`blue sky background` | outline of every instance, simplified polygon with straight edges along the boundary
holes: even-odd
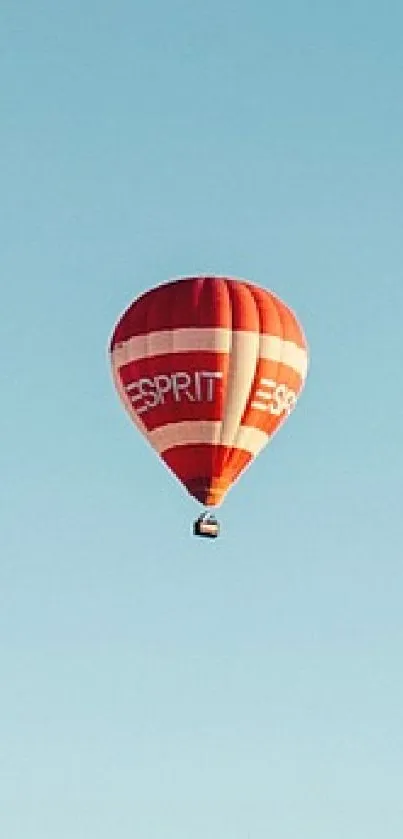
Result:
[[[315,839],[401,839],[403,828],[402,420],[403,96],[402,6],[400,2],[224,2],[67,2],[3,0],[1,15],[1,314],[0,653],[0,834],[8,839]],[[297,311],[310,342],[312,363],[306,391],[290,421],[228,497],[221,514],[223,537],[215,543],[190,538],[190,524],[198,509],[132,428],[112,389],[106,355],[107,340],[119,313],[140,292],[175,275],[202,271],[231,272],[273,289]]]

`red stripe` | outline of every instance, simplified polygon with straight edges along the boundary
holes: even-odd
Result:
[[[191,372],[198,370],[224,370],[228,364],[228,353],[213,352],[207,351],[194,350],[187,352],[168,353],[163,355],[158,355],[142,358],[121,366],[119,369],[119,374],[123,383],[127,384],[140,376],[154,376],[164,372],[169,373],[175,372],[179,370],[187,370]]]
[[[175,447],[164,452],[162,458],[175,475],[186,487],[191,495],[203,504],[213,506],[219,504],[232,484],[252,459],[252,455],[246,451],[224,446],[214,446],[202,444]]]
[[[194,373],[201,370],[222,372],[222,379],[214,381],[214,399],[210,402],[205,399],[192,401],[182,394],[179,402],[175,401],[172,391],[165,393],[163,403],[141,413],[142,420],[149,431],[171,422],[178,422],[188,420],[223,420],[225,413],[225,397],[227,385],[229,358],[227,353],[218,353],[194,351],[187,353],[175,353],[141,359],[122,366],[118,372],[124,387],[144,377],[153,381],[156,376],[175,373],[179,371],[187,372],[191,377],[190,392],[195,391]],[[261,380],[265,378],[286,386],[298,395],[301,391],[302,383],[301,375],[286,365],[265,359],[259,359],[248,403],[242,418],[242,424],[256,427],[272,435],[283,421],[284,416],[277,417],[269,412],[263,412],[251,407],[254,401],[260,401],[257,393],[261,386]],[[144,403],[135,400],[133,407],[138,408]],[[204,382],[202,395],[206,397],[206,382]]]
[[[208,383],[204,377],[200,382],[200,394],[204,399],[191,401],[182,391],[180,395],[180,401],[176,401],[171,389],[163,396],[164,402],[139,414],[148,431],[169,423],[190,420],[222,420],[225,408],[225,398],[229,361],[228,353],[196,352],[186,353],[173,353],[168,355],[144,358],[120,367],[119,372],[124,387],[142,378],[153,380],[155,376],[174,373],[181,371],[188,373],[191,377],[191,383],[189,387],[190,394],[196,396],[196,384],[194,375],[196,371],[210,371],[222,373],[222,378],[214,380],[212,384],[214,398],[211,402],[206,399]],[[145,403],[138,399],[133,405],[134,410]]]
[[[123,342],[136,335],[143,335],[153,331],[187,328],[219,327],[235,330],[248,330],[262,332],[293,340],[300,346],[305,346],[305,338],[292,311],[272,293],[248,283],[229,278],[215,277],[195,277],[174,281],[157,287],[147,292],[135,301],[122,316],[115,330],[111,344],[111,350],[118,342]]]
[[[268,411],[262,411],[252,407],[253,401],[262,402],[262,399],[257,396],[257,392],[261,387],[261,379],[273,380],[278,385],[285,385],[298,396],[302,387],[302,380],[299,374],[286,365],[277,363],[266,359],[260,359],[257,366],[255,377],[249,400],[242,418],[242,425],[246,425],[253,426],[260,429],[265,432],[270,436],[274,434],[285,419],[285,415],[276,416]]]
[[[124,314],[116,328],[112,341],[112,348],[116,343],[128,340],[131,336],[146,334],[153,331],[195,327],[231,327],[231,301],[226,285],[223,281],[215,278],[188,278],[171,282],[157,287],[147,292],[134,302]]]

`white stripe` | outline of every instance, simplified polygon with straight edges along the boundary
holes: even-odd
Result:
[[[256,331],[234,331],[232,335],[233,339],[229,359],[229,368],[226,383],[221,435],[220,442],[226,439],[228,445],[236,445],[235,441],[250,394],[251,386],[255,377],[256,367],[259,356],[260,334]]]
[[[242,449],[249,452],[255,457],[269,441],[269,435],[265,432],[253,426],[241,425],[238,430],[235,442],[236,448]]]
[[[308,355],[306,350],[293,342],[281,339],[279,337],[262,334],[260,340],[260,357],[272,361],[285,364],[301,375],[302,379],[306,378],[308,362]]]
[[[170,423],[155,429],[147,434],[150,443],[160,454],[169,449],[177,446],[207,444],[215,445],[219,443],[228,446],[232,445],[232,440],[224,436],[220,439],[222,425],[221,421],[185,421],[176,423]],[[237,437],[237,448],[244,449],[254,456],[265,446],[269,439],[268,435],[261,430],[251,426],[240,426]]]
[[[112,352],[113,363],[118,367],[145,358],[177,352],[206,351],[229,353],[236,342],[239,335],[240,340],[257,336],[260,342],[259,351],[259,356],[264,359],[286,364],[305,379],[307,371],[308,359],[306,350],[293,342],[284,340],[278,337],[245,330],[238,330],[234,331],[223,328],[183,328],[152,332],[146,335],[135,336],[125,342],[116,345]]]
[[[163,330],[133,337],[127,341],[116,345],[112,352],[112,356],[117,366],[145,358],[177,352],[204,351],[229,352],[232,334],[231,330],[219,328],[179,328],[181,329]]]

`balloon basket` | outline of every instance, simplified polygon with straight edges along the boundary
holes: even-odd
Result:
[[[206,538],[217,538],[220,531],[220,526],[215,516],[208,512],[204,512],[194,523],[193,528],[193,535]]]

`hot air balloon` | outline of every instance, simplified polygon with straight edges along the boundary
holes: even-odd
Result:
[[[274,435],[293,410],[306,378],[308,362],[307,344],[301,327],[292,311],[272,292],[245,281],[223,276],[195,276],[177,279],[151,289],[134,301],[119,319],[110,341],[110,355],[114,382],[119,395],[134,424],[191,495],[206,508],[194,525],[194,534],[212,537],[218,536],[219,524],[210,509],[220,505],[229,489]]]

